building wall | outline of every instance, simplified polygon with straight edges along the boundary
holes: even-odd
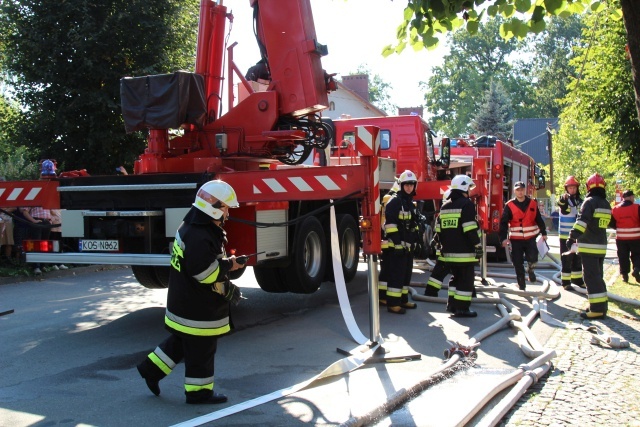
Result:
[[[548,149],[548,136],[546,130],[548,122],[551,126],[551,128],[557,131],[559,126],[559,122],[557,118],[535,118],[531,119],[520,119],[515,122],[513,134],[515,146],[535,159],[535,162],[544,165],[549,165],[550,159]]]

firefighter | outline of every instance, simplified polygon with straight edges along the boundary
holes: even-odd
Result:
[[[570,232],[569,238],[566,243],[569,248],[577,241],[577,250],[581,257],[583,273],[583,278],[587,288],[589,307],[585,312],[579,313],[583,319],[600,319],[606,316],[608,305],[606,285],[603,278],[603,268],[607,247],[607,237],[606,230],[610,223],[611,217],[611,208],[609,203],[606,199],[605,180],[601,175],[595,173],[589,177],[586,183],[587,194],[578,214],[576,222]]]
[[[382,239],[381,246],[382,252],[380,258],[380,270],[378,279],[379,301],[380,305],[386,305],[387,281],[389,267],[388,264],[391,258],[390,251],[393,251],[393,244],[387,239]],[[390,198],[397,194],[398,190],[400,189],[398,181],[396,179],[389,192],[383,196],[381,206],[381,223],[384,227],[385,221],[385,209]],[[383,231],[383,238],[384,236],[384,229]]]
[[[617,254],[619,261],[619,268],[624,282],[628,282],[628,276],[631,269],[630,258],[633,265],[632,277],[640,284],[640,205],[634,203],[634,194],[632,190],[627,190],[622,195],[624,200],[612,208],[612,218],[610,227],[616,229],[616,238]]]
[[[384,228],[386,238],[394,248],[389,251],[390,256],[387,266],[390,273],[387,277],[387,290],[386,295],[387,309],[390,313],[403,314],[409,309],[417,308],[416,304],[408,301],[408,287],[410,283],[413,265],[413,251],[418,240],[418,227],[417,223],[418,213],[413,201],[413,197],[416,193],[417,183],[417,177],[411,170],[405,170],[398,179],[400,190],[389,199],[385,208],[385,221]]]
[[[433,239],[432,246],[434,249],[436,257],[436,262],[433,268],[426,285],[424,293],[425,296],[437,297],[440,289],[442,288],[443,282],[447,275],[450,274],[450,270],[446,263],[443,260],[441,253],[441,246],[439,234],[440,230],[439,225],[436,218],[435,231]],[[450,188],[443,194],[443,203],[449,199],[451,192]],[[452,288],[449,288],[449,292],[451,292]]]
[[[218,337],[230,331],[230,303],[236,305],[241,297],[239,289],[228,280],[227,273],[243,267],[234,256],[227,257],[225,252],[226,236],[223,226],[229,215],[229,208],[239,207],[234,189],[224,181],[214,180],[206,183],[199,189],[192,207],[177,230],[173,246],[165,319],[165,327],[171,335],[164,341],[136,367],[152,393],[160,395],[159,381],[169,374],[182,359],[185,364],[185,388],[186,402],[190,404],[211,403],[222,403],[227,401],[226,395],[214,393],[214,361]]]
[[[446,310],[453,312],[452,317],[476,317],[477,313],[469,309],[474,289],[474,267],[482,253],[479,227],[476,220],[477,214],[474,203],[469,199],[469,192],[476,186],[471,178],[465,175],[457,175],[452,179],[450,187],[451,193],[448,201],[442,205],[438,219],[438,226],[442,248],[442,259],[453,275],[449,289],[449,299]]]
[[[546,227],[536,200],[525,195],[525,182],[519,181],[514,184],[515,197],[506,203],[500,223],[500,240],[504,249],[511,244],[511,253],[512,263],[515,269],[518,286],[521,291],[526,289],[524,262],[526,258],[528,266],[527,272],[531,282],[536,282],[536,276],[534,270],[539,254],[536,243],[537,234],[541,234],[543,239],[547,240]]]
[[[569,236],[569,233],[576,221],[576,218],[583,200],[579,191],[579,183],[574,176],[568,176],[564,184],[565,192],[558,200],[557,205],[559,208],[559,233],[561,261],[562,267],[561,276],[562,286],[566,289],[571,289],[571,282],[580,287],[584,287],[584,282],[582,276],[582,269],[580,256],[576,253],[569,250],[572,248],[566,246],[566,241]]]

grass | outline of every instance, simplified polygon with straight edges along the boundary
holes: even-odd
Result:
[[[608,292],[619,296],[636,300],[640,300],[640,284],[636,282],[634,278],[629,275],[629,282],[625,283],[619,273],[619,267],[617,263],[615,264],[605,264],[604,278],[606,283],[610,283],[612,280],[616,280],[607,288]],[[614,301],[610,299],[609,302],[609,313],[614,315],[617,313],[623,314],[637,318],[640,320],[640,307],[630,304]]]
[[[33,267],[29,264],[19,262],[15,261],[9,261],[3,260],[0,264],[0,277],[33,277],[37,276],[33,273]],[[40,267],[43,273],[50,271],[52,271],[52,266],[50,265],[44,264]]]

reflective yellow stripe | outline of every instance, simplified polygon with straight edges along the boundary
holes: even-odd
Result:
[[[189,335],[200,336],[210,336],[221,335],[230,331],[229,318],[227,317],[220,320],[207,322],[201,321],[190,321],[186,320],[167,312],[165,319],[165,324],[175,330]],[[173,317],[174,319],[170,318],[169,316]]]
[[[167,366],[155,353],[149,353],[148,358],[166,375],[170,374],[173,370]]]

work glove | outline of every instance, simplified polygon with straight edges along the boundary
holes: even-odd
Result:
[[[217,282],[212,285],[212,290],[220,294],[224,299],[228,301],[235,306],[238,304],[242,296],[240,289],[235,285],[228,280],[224,282]]]
[[[481,245],[477,245],[476,247],[475,245],[475,253],[476,259],[481,259],[484,253]]]

